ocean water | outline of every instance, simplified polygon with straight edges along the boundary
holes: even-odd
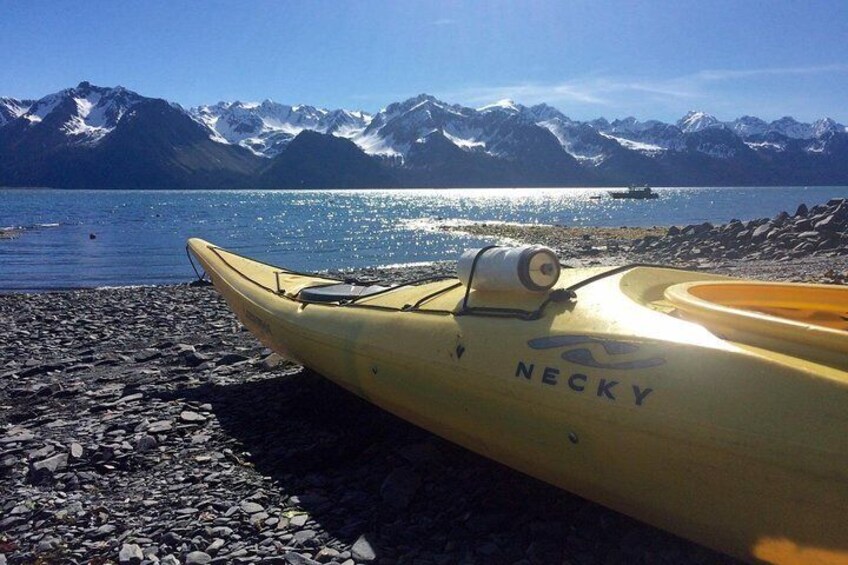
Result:
[[[0,240],[0,291],[32,291],[67,288],[185,282],[195,278],[184,251],[186,238],[197,236],[247,255],[290,268],[304,270],[414,263],[455,258],[466,248],[491,241],[442,231],[439,226],[469,222],[505,222],[597,226],[664,226],[773,216],[783,210],[793,213],[799,204],[815,205],[837,197],[848,197],[848,187],[703,188],[659,188],[660,199],[649,201],[612,200],[604,189],[362,190],[358,191],[84,191],[0,189],[0,227],[22,227],[19,238]]]

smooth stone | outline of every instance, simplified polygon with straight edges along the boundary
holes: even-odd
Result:
[[[121,403],[128,403],[143,399],[144,396],[143,393],[134,393],[121,398],[116,402]]]
[[[245,512],[249,514],[253,514],[261,512],[265,509],[263,506],[257,503],[250,501],[242,501],[240,505],[241,509]]]
[[[113,533],[117,530],[117,526],[110,524],[105,524],[97,528],[97,533],[99,537],[104,537],[109,535]]]
[[[212,559],[211,555],[205,552],[199,551],[192,551],[186,555],[185,565],[205,565],[209,563]]]
[[[289,523],[293,526],[299,528],[305,525],[309,518],[309,514],[299,514],[294,516],[289,519]]]
[[[72,443],[70,446],[70,454],[72,458],[77,459],[81,459],[83,455],[84,451],[82,446],[78,443]]]
[[[208,419],[206,417],[196,412],[192,411],[184,411],[180,413],[180,418],[182,421],[190,423],[204,422]]]

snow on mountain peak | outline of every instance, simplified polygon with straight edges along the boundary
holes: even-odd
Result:
[[[519,113],[523,107],[523,106],[517,104],[511,99],[503,99],[476,109],[480,112],[485,112],[493,110],[506,111],[513,113]]]
[[[696,111],[690,111],[682,118],[677,122],[677,126],[685,133],[693,133],[711,127],[722,127],[723,125],[718,119],[711,115],[704,112]]]
[[[34,101],[20,100],[13,98],[0,97],[0,127],[17,118],[25,114],[29,109]]]
[[[191,116],[210,130],[210,139],[221,143],[240,145],[260,156],[272,157],[280,153],[296,135],[305,130],[334,134],[340,137],[351,137],[368,125],[371,118],[367,113],[342,110],[328,110],[308,105],[286,105],[267,99],[260,103],[254,102],[220,102],[216,104],[196,107],[189,110]]]
[[[50,117],[51,127],[55,127],[68,136],[71,143],[82,143],[91,144],[95,143],[111,132],[126,112],[144,98],[123,87],[97,87],[84,80],[77,86],[48,95],[34,102],[21,117],[27,120],[30,126],[40,124]]]

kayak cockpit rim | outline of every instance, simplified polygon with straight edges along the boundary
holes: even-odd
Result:
[[[554,289],[548,292],[537,308],[530,310],[481,306],[469,306],[470,287],[466,291],[460,310],[432,309],[420,309],[424,304],[445,293],[463,286],[461,282],[457,281],[429,293],[412,304],[407,304],[401,307],[387,306],[366,303],[365,301],[400,289],[427,283],[450,280],[457,278],[449,275],[439,275],[408,281],[371,293],[331,302],[306,300],[299,296],[300,290],[296,293],[288,293],[280,287],[279,276],[285,274],[307,277],[324,278],[321,274],[295,271],[288,269],[209,244],[205,245],[225,266],[252,284],[281,298],[304,305],[315,305],[340,308],[364,308],[387,311],[457,316],[479,316],[512,318],[529,321],[538,320],[551,303],[571,302],[577,299],[576,290],[603,279],[640,267],[686,270],[679,268],[647,263],[634,263],[612,268],[577,282],[565,288]],[[237,268],[223,256],[222,252],[275,269],[276,288],[271,287],[248,276]],[[316,284],[307,288],[318,288],[349,281],[353,284],[357,284],[356,278],[344,281],[333,280],[323,284]],[[568,266],[561,263],[561,267],[572,268]]]

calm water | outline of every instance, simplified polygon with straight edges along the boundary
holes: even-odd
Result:
[[[0,227],[21,226],[26,228],[20,238],[0,241],[0,290],[38,290],[59,288],[180,282],[194,278],[183,249],[187,238],[194,235],[249,255],[288,267],[307,270],[406,263],[456,258],[463,248],[484,242],[480,239],[444,233],[436,229],[442,224],[465,220],[598,226],[644,226],[714,222],[772,216],[784,209],[792,213],[800,203],[817,204],[835,197],[848,197],[848,187],[789,187],[781,188],[661,188],[659,201],[613,201],[603,189],[387,190],[373,191],[75,191],[0,189]]]

